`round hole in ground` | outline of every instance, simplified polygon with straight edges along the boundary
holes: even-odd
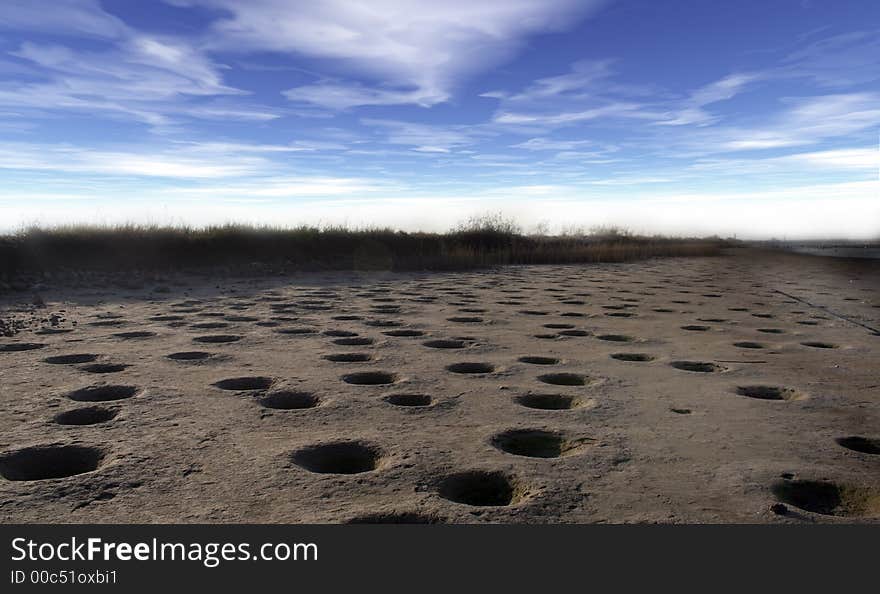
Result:
[[[521,491],[510,477],[501,472],[475,470],[457,473],[447,476],[440,482],[438,494],[445,499],[458,503],[474,506],[506,506],[517,503],[522,497]]]
[[[462,362],[449,365],[445,368],[450,372],[460,374],[477,374],[492,373],[496,368],[491,364],[483,362]]]
[[[835,439],[837,444],[847,449],[861,453],[876,455],[880,455],[880,439],[876,439],[859,436],[849,436]]]
[[[555,373],[553,374],[545,374],[538,377],[538,380],[547,384],[565,386],[583,386],[587,384],[589,379],[588,376],[575,373]]]
[[[95,406],[81,408],[75,409],[58,414],[53,419],[55,423],[62,425],[92,425],[106,422],[114,418],[118,413],[118,411]]]
[[[750,385],[748,386],[737,386],[736,393],[740,395],[756,399],[767,400],[799,400],[804,396],[794,389],[776,386],[758,385]]]
[[[318,397],[311,392],[299,391],[280,391],[267,394],[259,398],[259,403],[264,407],[273,409],[286,410],[304,409],[316,407],[320,401]]]
[[[263,376],[248,376],[246,377],[240,377],[230,378],[218,381],[213,384],[216,387],[223,390],[237,391],[260,390],[268,389],[274,382],[274,378]]]
[[[423,331],[417,330],[413,330],[404,329],[400,330],[395,330],[383,332],[384,335],[395,337],[419,337],[425,334]]]
[[[765,348],[765,345],[756,342],[746,341],[737,342],[732,345],[739,348],[750,349],[761,349]]]
[[[184,352],[179,352],[168,354],[166,358],[177,361],[198,361],[207,359],[213,356],[210,352],[194,351],[186,351]]]
[[[374,339],[367,337],[354,337],[350,338],[341,338],[333,340],[334,344],[342,346],[363,346],[370,345],[374,343]]]
[[[339,441],[307,446],[293,453],[290,458],[294,463],[310,472],[328,474],[356,474],[375,470],[380,466],[382,455],[380,448],[370,443],[359,441]]]
[[[642,353],[614,353],[610,355],[610,357],[617,360],[631,362],[648,362],[654,360],[654,357],[650,355]]]
[[[406,407],[426,407],[432,405],[432,399],[429,395],[423,394],[393,394],[385,397],[385,400],[392,405]]]
[[[373,356],[368,353],[340,353],[336,354],[323,355],[323,359],[333,362],[366,362],[372,360]]]
[[[0,344],[0,352],[19,352],[38,349],[42,348],[47,345],[40,343],[10,343],[6,344]]]
[[[603,334],[596,337],[597,338],[604,341],[619,342],[632,342],[633,338],[629,336],[624,335],[612,334]]]
[[[385,385],[395,383],[398,379],[397,374],[384,371],[366,371],[347,374],[342,377],[343,381],[349,384],[360,385]]]
[[[554,458],[559,457],[572,450],[574,446],[559,433],[540,429],[513,429],[499,433],[492,437],[491,442],[493,446],[502,451],[518,456],[542,458]]]
[[[93,471],[97,469],[104,457],[104,452],[98,448],[82,446],[66,445],[48,445],[31,447],[0,455],[0,475],[11,481],[27,481],[62,478]]]
[[[217,329],[226,328],[230,326],[230,324],[225,322],[205,322],[203,323],[192,324],[190,327],[194,329]]]
[[[138,387],[127,385],[96,385],[82,388],[69,392],[66,396],[74,401],[89,402],[111,401],[125,399],[135,396],[139,391]]]
[[[831,343],[816,341],[809,341],[803,342],[801,344],[808,347],[822,349],[833,349],[838,348],[838,345]]]
[[[723,371],[722,367],[716,364],[708,362],[690,361],[674,361],[669,364],[675,368],[684,371],[706,373]]]
[[[193,338],[193,342],[208,343],[227,343],[239,341],[242,337],[237,335],[207,335]]]
[[[99,374],[114,373],[121,372],[130,366],[125,364],[103,363],[95,363],[80,367],[81,370],[91,373]]]
[[[125,332],[113,334],[114,337],[124,339],[132,339],[147,338],[156,336],[158,334],[156,332],[146,331],[132,331],[130,332]]]
[[[824,515],[847,517],[875,517],[880,515],[880,492],[875,488],[858,485],[839,484],[823,480],[780,480],[773,485],[772,490],[778,500],[806,511]]]
[[[540,356],[523,356],[518,358],[519,362],[536,365],[555,365],[560,363],[559,359],[554,357]]]
[[[89,363],[95,361],[99,355],[95,354],[80,353],[80,354],[59,355],[45,358],[43,361],[50,364],[74,364]]]
[[[563,330],[559,332],[559,336],[580,337],[590,336],[590,332],[585,330],[579,330],[575,329],[573,330]]]
[[[514,401],[523,406],[529,408],[543,410],[568,410],[579,407],[581,403],[579,399],[573,396],[561,394],[526,394],[515,397]]]

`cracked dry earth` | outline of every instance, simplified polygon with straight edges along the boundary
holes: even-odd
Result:
[[[877,264],[739,249],[719,258],[667,259],[624,264],[516,267],[480,272],[422,274],[346,273],[224,280],[177,276],[168,289],[49,289],[42,294],[55,326],[34,325],[0,342],[0,518],[4,522],[247,522],[260,523],[340,522],[535,523],[562,522],[877,522],[880,516],[880,281]],[[5,297],[2,317],[26,316],[30,299]]]

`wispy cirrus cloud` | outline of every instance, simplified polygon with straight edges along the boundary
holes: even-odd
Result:
[[[342,0],[315,2],[304,0],[281,2],[274,0],[165,0],[177,6],[200,5],[227,11],[229,16],[214,23],[209,46],[228,51],[267,51],[301,55],[325,60],[338,73],[355,71],[372,79],[372,86],[361,81],[323,80],[289,89],[285,94],[291,100],[334,109],[345,109],[357,106],[407,104],[429,106],[445,101],[464,78],[490,67],[511,55],[528,35],[566,29],[602,4],[604,0],[491,0],[480,2],[465,0],[399,2],[395,0],[379,0],[356,4]]]
[[[123,177],[130,176],[153,178],[200,179],[240,177],[273,170],[273,163],[259,156],[252,154],[241,155],[240,147],[222,151],[207,155],[202,151],[190,149],[129,150],[121,149],[89,150],[85,151],[75,146],[38,144],[18,142],[0,144],[0,169],[68,173],[98,174]]]

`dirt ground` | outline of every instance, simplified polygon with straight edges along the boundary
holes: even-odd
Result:
[[[30,293],[0,298],[0,318],[20,332],[0,339],[0,516],[2,522],[99,523],[198,522],[202,523],[475,522],[510,523],[783,523],[880,522],[880,264],[740,249],[718,258],[664,259],[624,264],[518,267],[463,273],[338,273],[221,281],[188,276],[128,289],[46,287],[40,294],[46,306],[34,307]]]

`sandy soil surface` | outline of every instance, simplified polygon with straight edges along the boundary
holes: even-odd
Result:
[[[628,264],[516,267],[490,271],[432,274],[331,274],[217,281],[184,276],[141,288],[46,288],[45,307],[32,307],[30,295],[3,298],[1,318],[22,331],[0,339],[0,513],[3,522],[238,522],[273,523],[373,521],[420,522],[880,522],[880,277],[877,264],[736,249],[723,258],[655,260]]]

